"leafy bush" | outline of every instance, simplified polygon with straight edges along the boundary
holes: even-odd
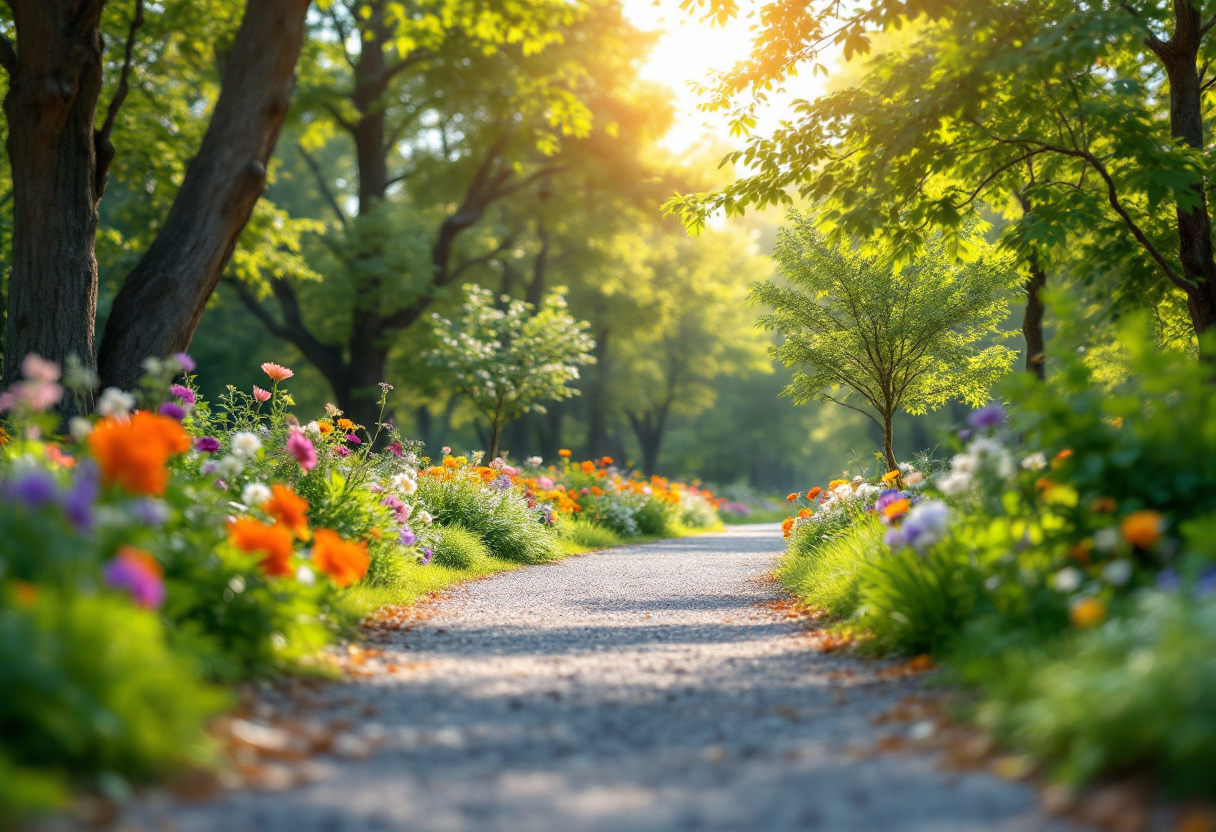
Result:
[[[801,597],[810,606],[840,617],[851,616],[858,609],[861,577],[860,570],[880,545],[884,527],[874,518],[868,518],[825,539],[816,525],[802,524],[791,535],[789,547],[778,570],[778,576],[782,583]]]
[[[574,520],[565,520],[557,527],[560,538],[572,544],[577,548],[590,550],[610,548],[622,544],[622,536],[612,528],[590,519],[584,516]]]
[[[668,536],[673,533],[677,512],[677,508],[669,501],[653,495],[643,503],[637,510],[634,516],[640,534],[648,536]]]
[[[1151,592],[1138,602],[1126,617],[1091,630],[1075,631],[1059,643],[1011,651],[987,675],[988,696],[979,716],[1003,741],[1055,763],[1056,773],[1070,783],[1083,783],[1101,774],[1150,771],[1175,795],[1211,795],[1216,787],[1216,713],[1211,696],[1216,689],[1216,600],[1211,596],[1192,602],[1177,593]]]
[[[455,569],[468,570],[479,564],[484,563],[490,556],[490,552],[479,536],[460,525],[456,524],[434,528],[427,541],[433,552],[432,563]]]
[[[478,536],[486,545],[493,556],[510,561],[522,563],[537,563],[555,559],[559,554],[555,533],[542,523],[523,495],[513,489],[490,490],[479,481],[467,476],[442,473],[421,477],[418,484],[417,499],[441,526],[460,526]]]
[[[199,682],[189,661],[169,651],[157,616],[118,598],[64,593],[47,588],[31,589],[5,599],[0,611],[0,724],[5,751],[15,763],[65,771],[83,777],[110,772],[141,780],[207,759],[203,722],[228,702],[226,695]]]

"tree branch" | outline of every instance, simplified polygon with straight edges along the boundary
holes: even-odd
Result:
[[[111,140],[111,136],[118,114],[126,99],[129,91],[129,80],[133,62],[133,52],[137,33],[144,23],[144,0],[135,0],[133,16],[125,44],[124,58],[119,81],[113,97],[108,106],[106,116],[101,128],[94,131],[94,145],[96,154],[95,181],[95,195],[99,201],[105,190],[108,171],[116,152]]]
[[[302,143],[298,143],[297,148],[316,180],[319,189],[323,197],[338,219],[343,229],[347,230],[347,218],[325,180],[319,165],[315,159],[304,147]]]
[[[337,389],[346,375],[346,366],[339,349],[320,341],[304,324],[301,316],[298,298],[286,280],[271,279],[270,284],[283,316],[283,323],[279,322],[254,296],[247,285],[236,279],[227,276],[223,281],[233,287],[246,307],[266,328],[274,336],[294,344],[305,356]]]
[[[880,427],[884,427],[873,415],[842,400],[838,400],[828,395],[824,394],[824,399],[853,410],[865,416]]]
[[[343,117],[335,106],[329,102],[323,102],[320,106],[329,113],[332,118],[344,129],[351,133],[356,132],[356,125]]]

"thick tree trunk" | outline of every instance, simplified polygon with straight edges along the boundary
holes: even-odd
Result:
[[[669,404],[644,414],[627,414],[639,444],[642,455],[642,470],[650,477],[657,473],[661,447]]]
[[[1172,38],[1156,50],[1163,63],[1169,82],[1170,120],[1172,138],[1184,140],[1191,148],[1203,148],[1203,105],[1198,63],[1198,55],[1203,37],[1201,12],[1192,0],[1174,0],[1175,26]],[[1216,323],[1216,268],[1211,241],[1212,225],[1207,205],[1204,183],[1194,185],[1196,205],[1188,210],[1177,209],[1180,255],[1185,277],[1190,285],[1185,288],[1189,312],[1196,332],[1201,334]]]
[[[98,272],[94,252],[99,192],[94,134],[96,108],[102,85],[102,46],[99,23],[103,3],[96,0],[10,0],[17,40],[15,56],[6,42],[1,57],[10,75],[4,106],[9,132],[7,144],[13,179],[13,258],[9,292],[4,381],[8,384],[17,379],[22,359],[31,352],[60,363],[73,354],[92,367]]]
[[[247,0],[244,16],[225,66],[220,96],[200,150],[192,161],[160,234],[125,282],[115,300],[100,351],[99,367],[103,384],[131,388],[142,374],[141,363],[148,356],[164,356],[187,348],[209,299],[265,186],[267,167],[291,101],[295,67],[302,47],[309,0]]]
[[[490,433],[489,450],[485,462],[491,461],[499,456],[499,444],[501,432],[501,425],[496,422],[490,425]]]
[[[381,336],[380,317],[374,313],[357,313],[349,348],[350,361],[347,367],[345,383],[335,389],[339,398],[339,405],[351,420],[366,427],[374,435],[380,412],[379,398],[381,394],[380,383],[386,380],[388,351]],[[392,414],[385,412],[385,419],[390,418]]]
[[[1047,275],[1040,265],[1037,257],[1032,257],[1029,264],[1029,272],[1026,282],[1026,304],[1022,327],[1026,348],[1026,370],[1041,380],[1045,378],[1045,342],[1043,330],[1044,307],[1041,292],[1046,285]]]
[[[898,468],[898,464],[893,451],[893,414],[889,412],[883,414],[883,450],[888,472]]]

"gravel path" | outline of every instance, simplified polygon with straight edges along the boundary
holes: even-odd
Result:
[[[917,680],[874,681],[875,663],[815,653],[805,630],[764,605],[781,597],[767,577],[782,546],[779,529],[768,525],[732,529],[726,533],[633,546],[494,576],[454,590],[412,629],[386,635],[383,660],[396,669],[332,688],[324,696],[337,713],[353,714],[384,743],[369,758],[332,760],[327,776],[307,786],[284,792],[234,792],[206,804],[160,808],[179,831],[336,832],[343,830],[408,830],[412,832],[601,832],[695,830],[869,832],[962,832],[1064,829],[1044,819],[1030,787],[984,775],[939,771],[931,755],[868,753],[883,736],[910,731],[907,723],[874,724],[871,720],[917,689]]]

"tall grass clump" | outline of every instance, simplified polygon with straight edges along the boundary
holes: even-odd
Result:
[[[579,551],[584,551],[609,548],[620,545],[623,541],[622,536],[613,529],[592,520],[580,518],[579,519],[565,520],[557,527],[560,539],[572,549]]]
[[[485,567],[491,556],[489,549],[478,535],[458,524],[449,526],[435,527],[427,537],[427,542],[433,553],[431,562],[436,565],[461,570],[472,570],[479,566]]]
[[[538,563],[551,560],[561,555],[555,532],[541,522],[538,513],[529,507],[525,496],[514,489],[488,490],[480,482],[464,477],[421,477],[418,483],[417,502],[426,508],[440,527],[460,526],[479,537],[486,544],[492,556],[518,563]]]
[[[825,538],[813,524],[802,524],[791,535],[789,548],[778,570],[779,580],[812,607],[823,610],[834,616],[845,617],[853,614],[859,606],[860,579],[859,572],[882,539],[884,528],[875,518],[871,517],[853,526],[835,530]]]

